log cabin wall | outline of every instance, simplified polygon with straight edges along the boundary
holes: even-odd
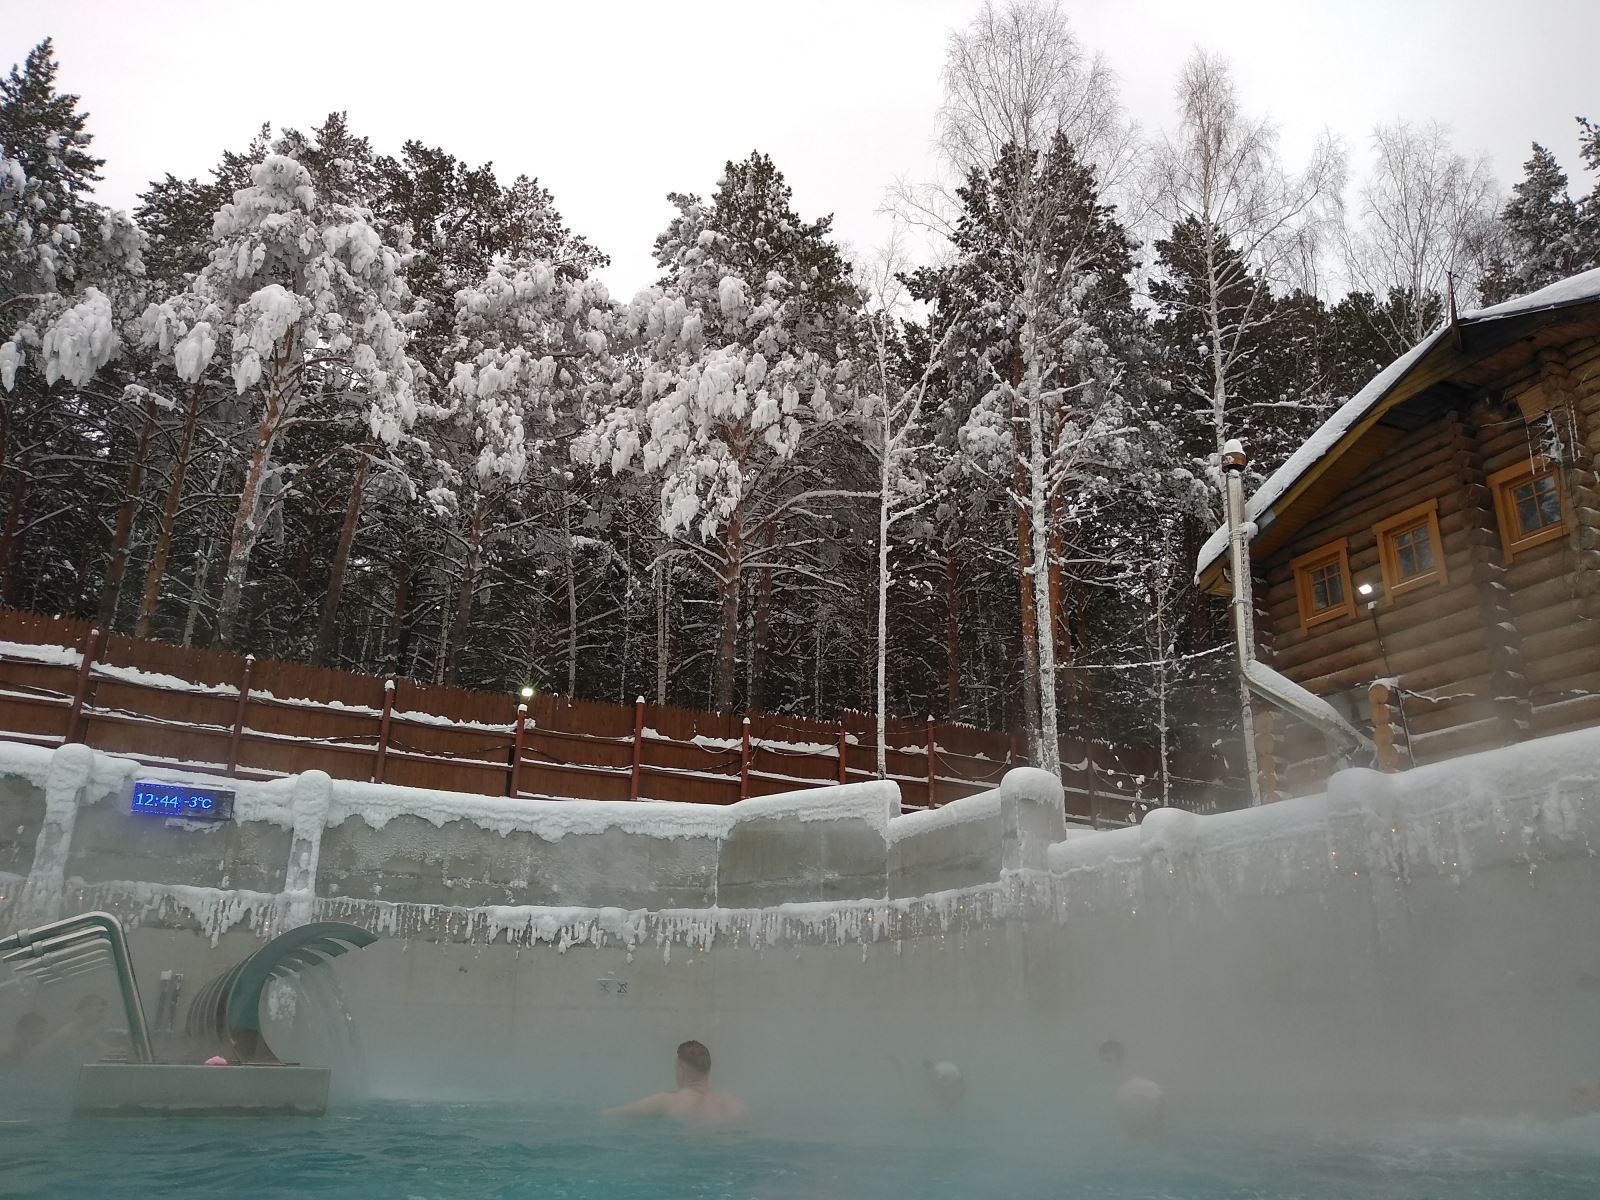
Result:
[[[1460,389],[1446,385],[1423,399],[1434,411],[1393,443],[1286,543],[1255,563],[1264,615],[1259,626],[1262,657],[1284,674],[1361,721],[1367,719],[1366,690],[1373,680],[1397,678],[1402,733],[1412,762],[1429,762],[1542,734],[1600,724],[1600,344],[1587,337],[1543,350]],[[1506,559],[1490,477],[1542,454],[1559,460],[1568,531],[1563,537],[1526,548]],[[1429,501],[1436,502],[1443,577],[1392,596],[1383,585],[1377,523]],[[1348,558],[1347,589],[1371,582],[1380,590],[1375,610],[1357,595],[1353,612],[1306,627],[1302,622],[1293,560],[1342,541]],[[1289,796],[1319,789],[1329,770],[1321,741],[1300,723],[1278,718],[1270,733],[1279,792]]]
[[[1544,353],[1506,392],[1518,412],[1536,413],[1519,431],[1513,428],[1484,439],[1486,465],[1510,464],[1542,452],[1560,461],[1568,528],[1565,537],[1519,553],[1506,570],[1513,620],[1524,641],[1528,689],[1534,734],[1545,734],[1600,724],[1600,535],[1600,503],[1596,483],[1597,452],[1600,448],[1600,342],[1588,337]]]

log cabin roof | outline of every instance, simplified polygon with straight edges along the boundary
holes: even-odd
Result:
[[[1347,401],[1254,492],[1246,504],[1246,520],[1254,523],[1251,556],[1258,559],[1275,551],[1399,438],[1461,400],[1470,398],[1544,347],[1570,340],[1580,331],[1600,330],[1600,267],[1504,303],[1461,315],[1453,329],[1447,322],[1373,378],[1360,392]],[[1195,580],[1206,591],[1225,596],[1232,590],[1224,572],[1229,530],[1225,523],[1213,533],[1198,553]]]

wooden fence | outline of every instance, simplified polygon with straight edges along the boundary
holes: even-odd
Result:
[[[243,778],[264,778],[319,768],[334,777],[477,794],[608,800],[646,799],[725,804],[745,797],[876,778],[875,724],[868,714],[849,714],[836,723],[764,713],[718,714],[644,703],[627,706],[541,695],[528,699],[175,646],[95,630],[82,620],[0,610],[0,737],[47,746],[77,741],[152,765],[183,765]],[[887,776],[899,783],[906,807],[936,806],[995,786],[1007,769],[1024,761],[1017,737],[956,724],[895,719],[888,726]],[[1127,823],[1160,797],[1154,755],[1064,744],[1068,814],[1095,823]]]

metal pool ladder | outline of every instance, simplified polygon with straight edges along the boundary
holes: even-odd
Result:
[[[103,911],[91,911],[31,929],[23,929],[0,939],[0,960],[8,963],[20,974],[46,982],[57,982],[98,968],[109,961],[117,976],[135,1062],[153,1063],[150,1036],[124,931],[118,917]]]

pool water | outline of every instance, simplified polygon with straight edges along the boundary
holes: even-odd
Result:
[[[1391,1130],[1383,1137],[1184,1133],[1150,1144],[1103,1137],[1075,1146],[1069,1137],[1044,1153],[996,1147],[992,1139],[963,1137],[956,1126],[909,1125],[842,1142],[767,1132],[692,1136],[660,1125],[605,1125],[588,1110],[389,1103],[334,1109],[324,1119],[72,1120],[56,1113],[0,1114],[0,1195],[65,1200],[80,1197],[350,1197],[356,1200],[444,1200],[457,1197],[583,1200],[999,1200],[1063,1197],[1112,1200],[1591,1200],[1600,1197],[1600,1117],[1557,1121],[1458,1122]]]

